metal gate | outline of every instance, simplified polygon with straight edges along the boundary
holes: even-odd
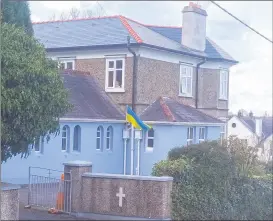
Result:
[[[64,171],[60,171],[51,169],[36,167],[29,167],[29,174],[28,197],[28,205],[30,206],[41,207],[45,209],[51,209],[53,208],[59,211],[66,213],[71,213],[71,189],[72,185],[71,178],[71,172],[64,173]]]

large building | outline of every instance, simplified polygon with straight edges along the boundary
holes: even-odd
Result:
[[[228,118],[229,78],[229,68],[237,62],[206,36],[206,11],[191,3],[183,9],[183,27],[161,27],[141,24],[123,16],[115,16],[64,21],[44,22],[34,24],[35,37],[45,46],[48,56],[59,61],[65,86],[69,91],[69,100],[74,106],[73,110],[60,119],[60,134],[53,138],[47,143],[41,138],[30,150],[30,156],[26,159],[20,159],[19,155],[2,164],[2,179],[7,182],[24,183],[28,182],[28,167],[31,166],[57,169],[61,170],[64,162],[72,160],[84,160],[93,162],[93,172],[150,175],[154,163],[166,158],[169,150],[177,146],[185,146],[192,143],[198,143],[207,140],[216,140],[224,135],[225,122]],[[130,105],[145,122],[151,125],[153,129],[146,132],[136,132],[135,139],[128,132],[125,120],[125,105]]]

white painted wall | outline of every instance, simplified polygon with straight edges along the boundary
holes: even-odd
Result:
[[[69,58],[82,59],[103,58],[107,56],[115,55],[121,55],[129,57],[132,57],[132,54],[126,49],[103,49],[99,50],[75,50],[59,52],[48,52],[48,57],[51,57],[53,59],[69,57]],[[135,52],[142,57],[178,64],[182,62],[191,64],[195,67],[202,59],[195,58],[191,56],[188,56],[175,53],[162,50],[145,47],[142,47],[138,49],[134,49]],[[208,61],[200,67],[202,68],[217,69],[229,69],[233,65],[229,62]]]
[[[269,162],[268,161],[272,160],[272,158],[271,151],[270,151],[272,143],[273,137],[273,135],[269,136],[263,143],[263,148],[260,148],[258,153],[260,157],[260,161],[261,160],[265,162]]]
[[[228,121],[227,125],[228,131],[227,129],[228,137],[234,135],[238,137],[240,139],[247,139],[248,141],[248,145],[252,146],[256,146],[257,144],[257,142],[256,135],[249,129],[239,120],[237,116],[234,116]],[[234,122],[236,125],[235,129],[234,127],[233,129],[232,125]]]
[[[234,116],[229,120],[227,124],[228,129],[227,134],[228,132],[228,136],[234,135],[238,137],[240,139],[247,139],[248,141],[248,145],[250,146],[254,146],[258,145],[258,140],[256,134],[251,131],[239,120],[237,116]],[[259,144],[260,148],[259,146],[258,154],[259,160],[267,162],[267,161],[271,159],[272,161],[272,156],[270,156],[270,151],[272,139],[273,135],[269,136],[263,143]],[[231,127],[233,123],[237,124],[235,128]]]

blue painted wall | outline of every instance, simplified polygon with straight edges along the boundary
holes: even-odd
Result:
[[[61,132],[57,137],[52,137],[48,144],[45,142],[42,153],[37,153],[32,149],[30,155],[27,159],[17,156],[2,164],[2,181],[19,184],[23,184],[28,183],[28,172],[29,166],[34,167],[39,167],[53,169],[63,171],[63,163],[69,161],[76,160],[91,161],[93,165],[92,172],[99,173],[123,174],[123,166],[124,144],[122,132],[124,127],[122,123],[117,124],[101,123],[64,123],[59,124],[61,129],[64,125],[68,125],[70,129],[70,147],[68,153],[61,150],[62,139]],[[146,134],[140,142],[140,175],[150,175],[154,164],[166,158],[170,149],[179,146],[185,146],[187,142],[187,126],[161,125],[153,125],[154,133],[154,147],[152,151],[147,151],[146,146]],[[81,152],[73,152],[73,132],[76,125],[81,126]],[[220,136],[220,126],[208,126],[206,136],[207,140],[217,140]],[[113,128],[113,150],[106,150],[106,130],[110,124]],[[96,139],[98,126],[102,126],[104,130],[103,143],[103,150],[96,150]],[[126,147],[127,152],[126,157],[126,174],[130,174],[131,168],[131,141],[128,139]],[[137,143],[135,140],[134,145],[134,158],[133,173],[136,174],[137,160]],[[48,170],[32,169],[34,175],[48,176]],[[194,127],[195,135],[194,143],[198,143],[199,131],[199,127]],[[52,172],[51,176],[59,178],[61,173],[57,173]]]
[[[28,183],[28,166],[48,168],[63,171],[63,163],[72,160],[78,160],[91,161],[93,164],[93,171],[97,173],[114,173],[119,174],[123,173],[123,146],[122,131],[125,124],[119,123],[111,124],[113,128],[113,150],[106,150],[106,129],[110,124],[106,123],[69,123],[61,122],[60,128],[67,124],[70,128],[70,149],[67,153],[61,151],[62,139],[61,133],[57,136],[51,138],[49,142],[45,142],[43,153],[37,153],[33,150],[28,158],[21,158],[21,156],[17,156],[2,164],[1,172],[2,181],[7,182],[21,184]],[[73,140],[73,130],[76,125],[81,126],[81,152],[72,152]],[[96,142],[97,128],[99,125],[103,126],[104,130],[103,151],[96,150]],[[47,171],[43,170],[36,170],[32,170],[35,174],[43,176],[47,174]]]
[[[145,145],[145,139],[141,141],[141,147],[140,170],[140,175],[151,175],[153,165],[161,160],[166,159],[168,154],[169,150],[175,147],[185,146],[187,143],[187,126],[162,125],[153,125],[154,131],[154,146],[153,151],[146,151]],[[216,140],[220,138],[220,126],[210,126],[205,128],[207,132],[206,136],[207,140]],[[195,133],[195,138],[194,143],[198,143],[199,133],[199,127],[194,127]],[[135,166],[136,168],[137,156],[137,151],[135,146]]]

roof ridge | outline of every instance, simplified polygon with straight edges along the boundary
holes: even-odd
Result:
[[[132,36],[136,41],[138,43],[143,43],[143,41],[140,37],[130,25],[126,19],[128,18],[125,17],[120,15],[118,16],[121,22]]]
[[[65,22],[77,21],[88,20],[102,19],[109,18],[117,18],[121,15],[114,15],[110,16],[100,16],[96,17],[80,18],[73,19],[59,20],[55,20],[51,21],[53,20],[44,21],[36,22],[32,22],[32,24],[41,24],[50,23]]]
[[[167,117],[169,121],[173,122],[177,121],[176,120],[170,109],[166,103],[165,104],[164,100],[162,96],[159,97],[160,104],[163,110],[163,112]]]
[[[126,18],[126,19],[141,25],[147,27],[155,27],[170,28],[182,28],[182,26],[170,26],[158,25],[144,24],[133,19],[125,17],[126,16],[122,16],[125,18]]]

